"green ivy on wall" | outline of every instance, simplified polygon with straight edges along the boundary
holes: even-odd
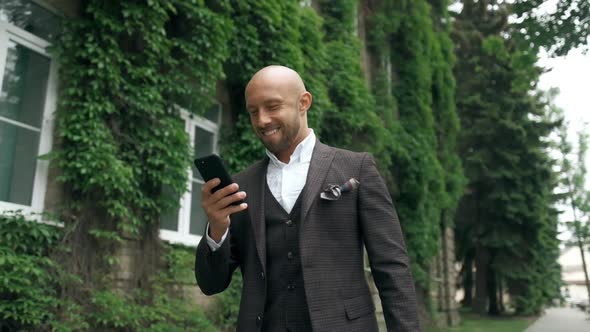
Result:
[[[272,64],[286,65],[300,72],[314,99],[309,115],[310,125],[324,142],[338,147],[373,152],[387,182],[401,217],[414,272],[420,285],[427,289],[429,267],[438,247],[440,224],[448,221],[440,215],[452,215],[462,185],[460,165],[454,154],[454,142],[458,128],[454,106],[454,84],[452,76],[452,49],[446,28],[433,25],[431,16],[444,17],[445,11],[432,13],[427,1],[381,1],[368,18],[370,49],[378,67],[368,85],[361,64],[361,45],[356,32],[357,0],[317,0],[318,12],[295,1],[226,1],[138,0],[134,1],[86,1],[79,17],[68,20],[63,33],[54,50],[60,61],[61,92],[58,111],[58,148],[51,156],[61,171],[60,179],[66,184],[71,201],[64,219],[66,226],[81,229],[67,236],[88,236],[117,242],[122,234],[143,240],[157,236],[159,215],[177,205],[179,196],[186,190],[186,170],[192,161],[188,139],[176,105],[198,115],[214,102],[217,81],[228,87],[231,106],[230,123],[224,125],[221,146],[222,155],[233,172],[240,171],[264,155],[264,149],[252,131],[245,111],[243,90],[249,78],[260,68]],[[187,259],[178,249],[155,250],[168,265],[168,272],[148,274],[148,284],[134,293],[120,294],[109,289],[108,283],[88,287],[90,314],[74,300],[70,312],[81,321],[107,329],[132,330],[138,329],[173,330],[179,326],[212,328],[200,313],[194,313],[164,289],[172,268],[185,277],[192,266],[174,267],[171,261]],[[220,298],[222,304],[215,320],[218,327],[227,328],[235,324],[241,284],[237,278]],[[107,273],[103,269],[90,269],[93,273]],[[92,276],[85,276],[81,282],[92,280]],[[159,258],[150,263],[158,266]]]
[[[392,159],[388,178],[405,234],[414,274],[425,298],[428,303],[431,277],[429,273],[432,261],[439,249],[441,225],[449,225],[453,219],[456,206],[463,190],[464,178],[455,147],[459,126],[454,104],[455,87],[452,68],[454,62],[452,46],[449,35],[450,27],[439,22],[449,21],[445,2],[433,8],[427,1],[400,1],[381,1],[369,21],[369,46],[378,66],[373,79],[373,91],[377,104],[377,109],[389,133],[390,141],[386,148]]]
[[[214,101],[216,83],[222,76],[222,64],[228,56],[227,42],[233,28],[227,17],[208,8],[203,1],[195,2],[150,0],[147,5],[138,1],[88,1],[81,17],[69,20],[56,48],[56,53],[60,60],[61,95],[58,113],[58,135],[60,144],[54,156],[62,173],[60,178],[72,189],[74,201],[96,204],[106,211],[109,217],[117,220],[118,229],[137,235],[143,225],[156,223],[162,211],[177,204],[179,195],[185,190],[186,169],[190,164],[189,146],[183,123],[172,105],[179,104],[194,113],[204,112]],[[173,197],[163,195],[162,186],[169,186],[177,195]]]
[[[161,332],[194,330],[199,331],[219,331],[207,317],[201,308],[190,305],[184,298],[183,294],[174,293],[173,285],[190,283],[194,277],[191,271],[194,261],[193,249],[167,246],[165,252],[165,267],[155,276],[152,291],[148,293],[145,289],[139,289],[133,292],[126,293],[97,286],[89,290],[86,298],[80,299],[67,297],[68,288],[84,287],[80,278],[67,272],[65,267],[60,263],[59,256],[75,254],[62,244],[68,229],[44,224],[18,213],[8,213],[0,217],[0,328],[10,331],[78,331],[91,330],[146,331]]]
[[[54,227],[27,220],[24,216],[18,213],[8,213],[0,216],[0,328],[11,330],[20,330],[27,327],[44,325],[48,321],[57,321],[59,308],[61,307],[58,290],[62,271],[49,256],[50,250],[58,245],[62,232]]]

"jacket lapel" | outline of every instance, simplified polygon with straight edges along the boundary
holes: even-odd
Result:
[[[309,168],[305,186],[302,191],[302,206],[301,221],[304,222],[309,211],[313,203],[319,196],[322,189],[322,185],[331,165],[334,155],[334,150],[331,148],[323,144],[318,140],[315,145]]]
[[[266,172],[268,165],[269,159],[265,158],[254,166],[253,171],[248,189],[248,197],[255,200],[248,200],[249,207],[248,208],[253,231],[255,238],[256,249],[264,271],[266,274],[266,246],[265,223],[264,215]],[[305,186],[302,191],[302,206],[301,221],[304,221],[314,201],[320,194],[324,180],[330,168],[334,155],[334,150],[318,141],[317,140],[315,145],[309,168]]]
[[[265,234],[264,203],[266,175],[266,172],[269,159],[265,158],[257,163],[253,170],[253,173],[251,177],[248,196],[254,199],[248,200],[248,208],[253,231],[254,233],[256,249],[264,271],[266,274],[266,241]]]

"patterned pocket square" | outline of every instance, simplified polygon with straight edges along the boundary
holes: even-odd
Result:
[[[342,193],[350,192],[354,190],[359,187],[360,182],[355,178],[351,178],[346,182],[342,185],[338,185],[330,184],[326,187],[320,195],[321,198],[323,199],[332,201],[340,199]]]

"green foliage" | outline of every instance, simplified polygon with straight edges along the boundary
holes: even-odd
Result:
[[[121,331],[184,331],[188,330],[205,331],[217,331],[216,327],[207,319],[201,309],[190,304],[181,296],[171,293],[170,286],[185,283],[194,284],[192,270],[194,259],[193,249],[173,248],[168,246],[166,255],[168,266],[152,284],[152,291],[141,290],[125,293],[113,290],[102,290],[97,286],[89,290],[88,299],[69,299],[63,296],[68,287],[82,287],[80,279],[67,273],[52,253],[64,250],[61,246],[64,233],[62,228],[39,223],[35,220],[29,220],[20,213],[8,213],[0,217],[0,319],[3,328],[11,330],[31,330],[80,331],[100,329],[115,329]]]
[[[66,274],[63,270],[49,255],[58,249],[62,235],[61,229],[37,222],[42,216],[37,216],[30,219],[18,212],[4,214],[0,216],[0,319],[2,327],[11,330],[24,330],[36,327],[53,328],[58,331],[68,331],[80,323],[76,313],[77,308],[74,304],[60,298],[60,289],[64,283],[76,284],[77,280]]]
[[[190,248],[177,245],[165,245],[165,255],[167,267],[158,277],[158,282],[162,285],[174,286],[175,285],[194,285],[194,260],[195,262],[194,248]],[[223,331],[235,330],[237,320],[242,289],[242,277],[240,272],[237,270],[232,278],[232,282],[229,287],[215,298],[216,302],[216,306],[207,315],[217,328]],[[177,297],[183,297],[179,293]]]
[[[512,317],[508,316],[494,317],[483,317],[472,313],[462,312],[461,315],[461,322],[458,326],[443,328],[436,328],[426,329],[426,332],[496,332],[519,331],[525,331],[531,323],[530,317]]]
[[[191,285],[195,283],[194,269],[195,255],[194,248],[184,247],[184,246],[168,244],[164,246],[166,268],[159,276],[159,280],[165,283],[174,284],[184,284]]]
[[[275,64],[285,65],[299,72],[303,70],[303,60],[302,48],[300,44],[301,9],[297,1],[263,1],[249,0],[230,3],[232,7],[231,19],[235,25],[240,27],[236,32],[231,41],[230,55],[224,69],[227,74],[227,81],[231,96],[231,109],[236,113],[232,115],[236,122],[229,132],[222,140],[222,155],[228,163],[231,170],[237,172],[264,156],[264,149],[250,128],[249,118],[245,112],[244,97],[244,89],[251,76],[259,69],[268,65]]]
[[[322,141],[331,145],[356,150],[373,152],[379,159],[381,167],[386,167],[387,158],[383,158],[383,146],[386,137],[386,133],[376,112],[375,105],[375,100],[368,86],[360,64],[360,43],[355,33],[357,2],[349,0],[340,0],[336,1],[319,1],[320,11],[325,21],[324,25],[327,54],[330,60],[326,69],[325,76],[330,78],[327,82],[327,92],[333,106],[324,113],[321,125]]]
[[[433,113],[436,128],[437,148],[437,154],[444,172],[444,194],[441,198],[441,206],[444,212],[441,222],[446,225],[452,224],[454,219],[455,211],[459,201],[463,194],[466,181],[457,148],[457,143],[460,130],[460,122],[455,103],[455,93],[456,85],[453,70],[455,59],[453,44],[450,36],[452,28],[450,24],[443,25],[441,23],[437,28],[435,23],[436,38],[433,47],[432,66],[433,70],[432,87]],[[446,10],[448,1],[439,1],[439,6],[433,14],[438,18],[434,22],[448,22],[449,16]]]
[[[512,27],[506,24],[510,9],[503,6],[492,11],[487,0],[476,3],[466,2],[462,12],[457,15],[453,35],[456,44],[458,63],[455,71],[458,83],[457,102],[462,128],[459,148],[469,182],[468,191],[456,230],[458,258],[467,262],[473,254],[478,265],[476,278],[483,280],[499,280],[493,286],[477,289],[477,312],[486,312],[485,303],[489,301],[489,313],[496,313],[499,309],[495,294],[502,283],[506,284],[517,312],[525,314],[538,313],[545,304],[559,295],[559,266],[555,263],[559,255],[559,243],[557,239],[557,212],[553,207],[555,197],[552,192],[557,183],[552,168],[556,162],[549,157],[547,139],[558,123],[560,119],[548,119],[546,106],[534,90],[542,70],[535,65],[537,58],[534,50],[520,47],[513,36],[506,38]]]
[[[190,165],[189,147],[183,124],[172,105],[178,103],[194,113],[204,112],[213,101],[215,83],[222,75],[222,64],[228,55],[227,42],[232,30],[231,23],[222,15],[208,8],[203,2],[165,1],[154,0],[145,5],[137,1],[107,2],[93,1],[86,3],[82,16],[67,21],[65,29],[54,50],[61,61],[60,77],[63,83],[58,114],[58,131],[61,144],[54,156],[63,173],[59,178],[73,188],[75,200],[98,205],[106,211],[109,217],[118,221],[118,228],[132,234],[137,234],[142,225],[153,223],[163,211],[178,204],[178,197],[185,189],[186,168]],[[162,186],[169,186],[177,195],[162,195]]]
[[[265,66],[272,64],[279,64],[287,66],[299,72],[303,67],[303,57],[299,46],[300,8],[298,1],[291,0],[285,1],[262,1],[249,0],[231,2],[232,10],[231,19],[238,28],[232,40],[233,44],[230,51],[230,56],[226,64],[226,72],[232,74],[227,76],[229,82],[244,85],[256,71]]]
[[[429,288],[428,273],[432,259],[438,253],[440,224],[450,224],[454,214],[454,209],[462,193],[464,181],[460,162],[455,149],[459,126],[454,104],[455,84],[452,71],[454,61],[448,26],[441,26],[439,22],[443,22],[447,16],[445,3],[433,9],[426,1],[382,1],[369,20],[369,45],[379,64],[379,69],[374,72],[373,87],[378,112],[388,131],[388,137],[386,149],[392,165],[385,173],[398,210],[407,241],[408,251],[413,263],[414,276],[424,289]]]
[[[385,70],[377,72],[380,81],[374,87],[375,98],[368,89],[360,64],[360,45],[354,33],[356,1],[321,1],[319,5],[324,21],[322,34],[321,20],[309,7],[292,11],[305,13],[299,19],[293,18],[291,26],[299,25],[300,41],[298,46],[281,26],[285,19],[280,17],[280,4],[246,4],[234,5],[234,21],[241,22],[237,37],[241,42],[234,45],[226,71],[233,73],[228,79],[234,110],[243,110],[243,87],[255,70],[270,63],[293,64],[303,63],[302,75],[308,88],[314,94],[314,105],[310,113],[310,122],[322,141],[336,146],[373,152],[378,158],[380,167],[397,199],[396,203],[404,224],[416,274],[422,283],[427,283],[426,271],[437,250],[441,209],[449,209],[445,223],[452,219],[452,211],[462,191],[463,180],[459,160],[454,151],[454,142],[459,128],[453,100],[454,82],[451,69],[452,49],[447,29],[434,33],[426,2],[413,7],[410,3],[384,2],[391,11],[377,11],[383,19],[372,28],[372,32],[388,31],[388,38],[395,37],[410,42],[421,33],[425,34],[419,43],[401,46],[394,51],[393,61],[406,81],[396,81],[395,89]],[[263,156],[261,145],[251,131],[247,118],[242,112],[233,116],[237,120],[222,145],[224,157],[234,171],[239,171]],[[302,49],[303,53],[282,54],[273,52],[275,40],[285,46]],[[260,21],[260,6],[270,11],[264,24],[253,25],[251,21]],[[227,303],[226,313],[237,312],[237,296],[230,296],[234,303]],[[402,100],[405,126],[398,120],[398,100]],[[267,40],[265,52],[261,49],[260,40]],[[404,189],[401,193],[396,182],[400,178]],[[389,43],[385,36],[375,44]],[[380,29],[379,24],[387,25],[388,29]],[[433,115],[441,121],[435,125]],[[448,171],[443,178],[443,166]],[[409,34],[413,26],[416,34]],[[396,166],[390,168],[392,158]]]
[[[232,277],[232,282],[228,288],[222,293],[218,297],[220,305],[214,315],[213,319],[222,331],[233,331],[237,325],[237,321],[239,312],[242,289],[242,275],[237,269]]]
[[[328,95],[328,79],[326,75],[329,62],[327,50],[324,40],[325,36],[323,32],[323,19],[311,8],[301,8],[300,42],[304,59],[303,70],[301,74],[307,90],[313,95],[313,103],[312,107],[308,112],[308,118],[309,126],[315,130],[316,134],[322,137],[321,127],[322,127],[323,114],[334,107]]]
[[[409,15],[403,16],[399,24],[399,30],[393,32],[392,38],[398,42],[391,44],[391,61],[399,78],[393,87],[394,95],[397,101],[399,120],[407,139],[404,145],[408,152],[409,160],[393,159],[393,164],[401,164],[400,175],[398,206],[400,217],[404,222],[405,229],[412,258],[417,262],[416,278],[426,285],[426,274],[429,268],[431,259],[435,256],[438,250],[440,223],[439,218],[441,207],[437,202],[440,198],[445,196],[443,189],[443,176],[442,169],[437,157],[434,117],[432,107],[432,49],[435,43],[435,34],[432,26],[428,4],[424,1],[411,1],[404,6]]]
[[[354,39],[356,43],[358,41],[354,38],[356,31],[356,20],[358,5],[358,1],[354,0],[319,0],[318,3],[320,10],[325,21],[324,28],[328,42],[329,41],[333,40]]]
[[[87,319],[96,328],[113,328],[125,331],[148,331],[159,332],[192,330],[197,331],[218,331],[198,307],[191,307],[183,300],[169,296],[162,290],[156,290],[153,300],[148,300],[146,294],[120,293],[108,290],[102,291],[94,290],[91,295],[90,300],[92,310],[89,313]]]
[[[389,187],[401,217],[414,272],[421,285],[427,288],[429,267],[438,247],[440,224],[449,224],[463,186],[461,166],[454,149],[459,127],[454,105],[453,58],[448,26],[439,22],[447,21],[446,1],[433,2],[432,9],[428,1],[382,1],[372,4],[370,46],[379,64],[369,88],[361,66],[361,45],[356,35],[358,0],[317,1],[322,18],[312,8],[302,8],[298,1],[174,1],[154,0],[114,2],[89,1],[84,3],[82,16],[69,21],[55,49],[61,63],[62,94],[58,114],[59,150],[53,156],[62,170],[61,178],[72,190],[75,205],[103,210],[115,223],[118,231],[138,235],[156,223],[160,214],[178,204],[178,197],[186,188],[186,169],[190,163],[189,143],[175,105],[179,105],[194,113],[205,111],[215,95],[215,84],[220,81],[227,85],[231,105],[230,124],[222,129],[221,153],[233,172],[240,171],[265,154],[262,145],[252,132],[244,107],[244,87],[251,75],[261,67],[272,64],[286,65],[300,72],[314,100],[309,116],[310,124],[323,142],[339,147],[372,152]],[[119,294],[96,288],[91,297],[95,310],[89,320],[106,328],[132,329],[136,327],[163,324],[165,317],[175,324],[198,324],[166,315],[155,307],[177,308],[168,296],[159,301],[157,293]],[[235,323],[241,290],[239,276],[220,298],[219,325],[227,329]],[[192,280],[190,265],[171,265],[160,281],[166,283]],[[104,229],[92,227],[92,237],[117,243],[121,236],[105,225]],[[188,255],[176,250],[168,251],[169,261],[188,262]],[[174,195],[163,194],[162,187],[169,188]]]
[[[513,10],[518,19],[515,31],[519,31],[520,38],[524,44],[528,47],[532,46],[536,48],[542,47],[548,50],[550,54],[558,56],[565,55],[571,50],[580,47],[583,51],[588,51],[590,32],[590,2],[583,0],[561,0],[550,3],[556,7],[546,10],[540,11],[541,6],[549,7],[546,1],[540,0],[516,0],[513,5]]]
[[[183,285],[194,285],[194,249],[175,245],[166,245],[164,249],[165,267],[150,281],[150,286],[131,291],[126,291],[107,288],[95,287],[90,290],[88,307],[86,309],[85,320],[93,327],[103,329],[114,329],[124,331],[184,331],[188,330],[201,331],[218,331],[217,327],[208,319],[202,309],[194,305],[185,297]]]

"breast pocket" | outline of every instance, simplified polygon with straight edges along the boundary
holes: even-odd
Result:
[[[357,202],[357,191],[351,191],[353,192],[342,193],[339,199],[335,200],[328,200],[320,198],[318,202],[318,210],[321,214],[323,218],[331,219],[334,218],[346,218],[347,221],[352,222],[356,222]]]

